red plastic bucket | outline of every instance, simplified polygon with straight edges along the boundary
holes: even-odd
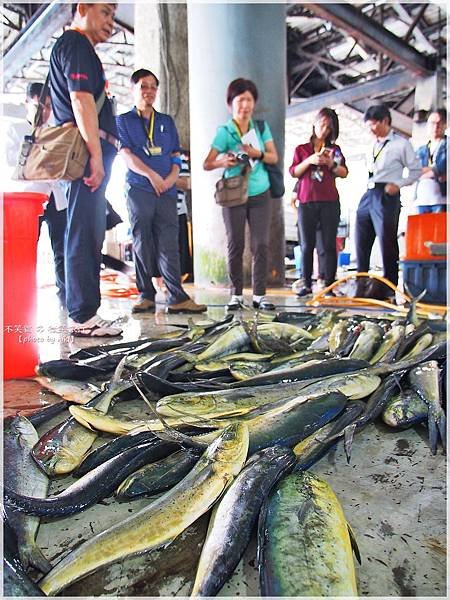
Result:
[[[4,263],[3,274],[3,355],[4,379],[33,376],[35,367],[38,362],[38,333],[36,329],[36,311],[37,303],[36,270],[38,230],[38,217],[43,214],[43,205],[48,199],[47,194],[27,192],[4,192],[3,197],[3,231],[4,235],[3,252]]]

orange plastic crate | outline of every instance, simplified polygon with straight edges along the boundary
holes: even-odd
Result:
[[[425,259],[442,260],[446,260],[446,256],[432,256],[429,248],[425,246],[425,242],[442,243],[446,243],[447,239],[447,229],[446,225],[447,213],[424,213],[426,214],[412,215],[408,216],[405,240],[405,260],[421,260]]]

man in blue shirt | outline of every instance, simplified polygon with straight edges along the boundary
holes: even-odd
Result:
[[[432,212],[435,213],[446,212],[447,208],[447,192],[446,188],[447,176],[447,138],[445,134],[447,121],[447,114],[445,109],[441,108],[431,112],[428,118],[428,129],[430,137],[427,144],[420,146],[417,151],[417,156],[422,167],[422,174],[417,184],[415,202],[419,214]]]
[[[133,110],[116,117],[122,156],[127,164],[127,204],[132,232],[136,282],[140,297],[133,307],[133,312],[154,311],[156,291],[151,278],[159,271],[164,279],[168,292],[168,313],[197,313],[207,311],[207,306],[197,304],[186,294],[181,285],[180,263],[178,239],[177,192],[175,186],[181,167],[179,138],[173,119],[168,115],[157,112],[153,107],[159,83],[155,75],[147,69],[139,69],[130,76],[135,103]]]
[[[108,39],[112,33],[116,3],[79,3],[73,6],[73,22],[54,45],[50,59],[50,85],[53,113],[57,125],[77,126],[88,148],[89,158],[83,178],[67,183],[66,193],[68,201],[65,246],[66,300],[69,317],[69,329],[74,336],[92,337],[116,336],[121,334],[121,329],[115,324],[101,318],[97,313],[100,303],[100,275],[101,253],[106,228],[106,208],[105,191],[118,145],[115,121],[111,101],[105,96],[105,78],[102,64],[95,51],[95,45]]]

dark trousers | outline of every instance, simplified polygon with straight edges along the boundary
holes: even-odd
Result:
[[[376,237],[378,237],[381,250],[385,278],[391,281],[396,286],[398,282],[398,270],[399,250],[397,238],[398,225],[401,206],[399,193],[392,196],[386,194],[381,186],[376,188],[367,190],[361,198],[356,215],[356,225],[355,238],[358,272],[368,272],[370,265],[371,251]]]
[[[185,214],[178,215],[179,231],[179,236],[180,268],[182,275],[193,273],[192,257],[190,253],[189,240],[188,226],[187,215]]]
[[[272,204],[270,192],[267,191],[261,194],[249,197],[246,204],[229,208],[222,207],[222,212],[226,230],[227,240],[227,254],[228,272],[231,283],[231,292],[235,295],[241,295],[243,290],[243,255],[245,244],[245,225],[247,220],[249,224],[252,259],[252,272],[253,294],[260,296],[265,295],[268,270],[268,250],[270,226],[272,213]]]
[[[316,243],[317,228],[320,224],[321,240],[321,264],[320,266],[324,276],[326,285],[333,283],[335,279],[337,266],[336,238],[340,217],[340,203],[337,201],[315,202],[301,203],[298,208],[298,221],[301,234],[302,262],[302,273],[306,287],[311,287],[312,283],[313,259],[313,254]]]
[[[113,160],[116,154],[115,148],[110,144],[101,140],[102,146],[105,176],[101,185],[94,193],[85,185],[82,178],[66,184],[66,190],[68,201],[65,246],[66,303],[70,318],[81,323],[86,321],[96,314],[101,302],[100,291],[100,277],[101,251],[105,235],[106,219],[106,207],[105,190],[109,180]],[[84,175],[90,174],[89,162]]]
[[[157,196],[151,192],[130,186],[127,192],[127,204],[133,240],[133,250],[136,274],[136,284],[142,298],[154,300],[156,291],[150,279],[157,273],[161,274],[167,287],[169,305],[181,302],[189,298],[181,286],[180,261],[178,239],[178,228],[177,199],[176,195],[164,194]]]
[[[38,237],[39,237],[42,224],[45,221],[47,225],[54,258],[55,274],[55,279],[58,290],[58,296],[62,304],[65,306],[66,302],[65,277],[64,260],[64,242],[67,217],[67,209],[57,211],[54,198],[52,193],[43,214],[39,219],[39,230]]]

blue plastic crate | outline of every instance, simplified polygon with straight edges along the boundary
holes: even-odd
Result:
[[[446,260],[435,261],[429,260],[405,260],[401,262],[403,269],[403,282],[406,283],[412,295],[417,296],[426,288],[427,292],[421,301],[426,303],[446,305],[447,300],[447,292],[446,288],[447,276]]]

